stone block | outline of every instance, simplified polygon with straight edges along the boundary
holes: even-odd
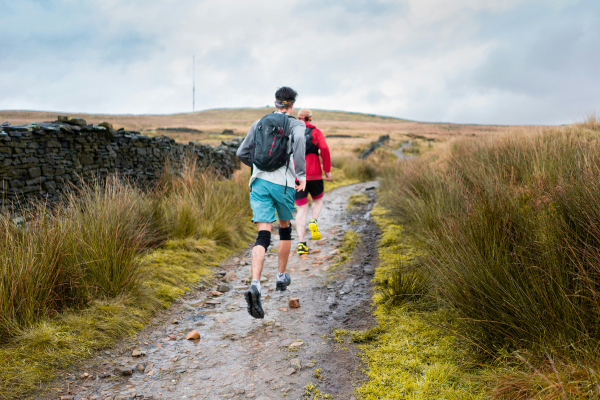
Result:
[[[42,173],[41,169],[38,167],[33,167],[28,169],[28,173],[30,178],[35,178],[39,177]]]
[[[54,181],[46,181],[48,182],[44,182],[43,185],[45,189],[56,189],[56,182]]]

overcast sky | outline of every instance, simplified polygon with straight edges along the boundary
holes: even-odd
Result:
[[[258,107],[272,104],[276,87],[289,85],[299,91],[298,106],[364,112],[424,121],[509,124],[550,124],[572,122],[600,109],[600,0],[287,0],[283,1],[251,0],[0,0],[0,108],[99,113],[166,113],[189,112],[192,108],[192,55],[196,54],[196,110],[226,107]]]

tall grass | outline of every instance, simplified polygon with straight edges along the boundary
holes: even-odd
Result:
[[[431,294],[453,309],[461,320],[461,335],[470,339],[482,353],[494,357],[509,351],[519,351],[538,356],[542,359],[580,360],[599,359],[597,342],[600,338],[600,203],[600,132],[594,120],[584,124],[545,130],[533,135],[521,134],[455,142],[445,153],[433,155],[400,164],[383,179],[384,204],[395,220],[413,230],[425,253],[424,269],[431,279]]]
[[[195,170],[194,163],[190,162],[186,172],[180,176],[167,176],[152,190],[144,190],[117,177],[109,178],[105,183],[91,182],[67,197],[63,206],[50,208],[34,203],[20,212],[28,217],[23,227],[15,225],[12,215],[0,214],[0,341],[5,342],[34,324],[66,309],[84,307],[99,299],[106,299],[135,294],[144,289],[143,282],[146,278],[143,255],[170,239],[204,240],[205,250],[217,246],[234,248],[247,239],[249,215],[247,177],[238,172],[235,179],[226,182],[210,171],[200,172]]]

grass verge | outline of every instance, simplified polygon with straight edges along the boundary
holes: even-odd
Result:
[[[16,226],[10,216],[4,215],[0,220],[4,229],[0,234],[1,246],[0,295],[2,343],[0,353],[0,399],[22,398],[45,382],[55,379],[57,371],[92,355],[96,351],[113,345],[121,338],[135,334],[158,309],[167,307],[194,282],[211,279],[211,267],[247,244],[252,232],[249,214],[247,176],[240,172],[232,180],[224,181],[208,172],[198,173],[191,165],[183,176],[166,176],[154,191],[144,192],[120,180],[111,180],[105,185],[90,184],[69,199],[66,206],[51,211],[37,205],[29,213],[27,227]]]
[[[469,349],[469,344],[452,333],[453,316],[448,311],[421,299],[428,293],[428,280],[424,278],[419,268],[419,261],[422,254],[413,238],[405,233],[402,226],[385,217],[387,213],[381,206],[375,206],[371,215],[382,231],[379,247],[379,263],[374,280],[376,289],[374,299],[377,304],[375,314],[377,325],[366,331],[336,331],[336,341],[344,341],[348,335],[351,342],[359,344],[363,352],[361,356],[365,364],[368,381],[359,387],[356,392],[361,399],[480,399],[486,398],[482,379],[472,360],[465,356]]]
[[[462,383],[471,382],[470,375],[479,383],[464,389],[464,397],[484,395],[499,399],[595,399],[600,397],[598,340],[600,336],[600,258],[596,255],[600,241],[600,141],[598,124],[595,120],[570,126],[541,130],[535,133],[460,140],[450,144],[443,152],[432,153],[394,167],[382,180],[381,199],[388,212],[381,247],[382,266],[376,275],[378,314],[396,323],[388,327],[379,319],[381,326],[410,342],[410,326],[422,337],[430,334],[417,325],[422,319],[431,329],[442,328],[439,339],[429,338],[434,347],[442,346],[446,336],[458,351],[452,367]],[[411,349],[382,332],[378,337],[378,344],[366,353],[374,382],[388,364],[378,364],[374,357],[383,357],[382,349],[390,343],[389,360],[402,360]],[[377,392],[366,384],[364,398]],[[426,380],[426,373],[422,370],[414,377]],[[439,398],[456,396],[440,391]],[[387,255],[390,246],[396,249]]]

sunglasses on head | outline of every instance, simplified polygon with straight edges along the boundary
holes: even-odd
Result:
[[[303,120],[307,122],[312,120],[312,116],[310,116],[301,118]]]

